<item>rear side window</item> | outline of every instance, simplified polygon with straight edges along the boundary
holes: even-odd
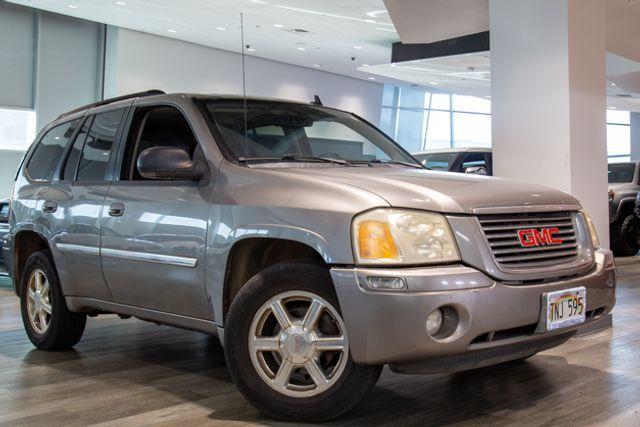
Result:
[[[56,169],[69,143],[70,139],[79,123],[79,120],[75,120],[57,126],[49,130],[39,142],[27,166],[27,173],[32,179],[48,181],[52,179]]]
[[[76,178],[77,181],[100,181],[104,180],[113,146],[119,125],[123,115],[124,110],[120,109],[113,111],[107,112],[95,115],[88,131],[84,136],[84,143],[78,166]]]

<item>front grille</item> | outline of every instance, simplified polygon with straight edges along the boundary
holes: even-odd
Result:
[[[578,256],[578,244],[571,212],[553,212],[551,213],[537,213],[494,215],[480,215],[478,219],[489,245],[498,264],[508,268],[541,267],[567,263]],[[557,245],[524,247],[520,244],[517,233],[521,229],[538,229],[551,227],[558,228],[558,232],[553,236],[562,239],[562,243]]]

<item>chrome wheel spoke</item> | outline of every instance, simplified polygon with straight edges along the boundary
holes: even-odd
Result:
[[[38,314],[38,318],[40,325],[40,326],[43,330],[46,326],[46,314],[44,311],[40,311]]]
[[[313,329],[316,325],[322,313],[324,308],[324,304],[317,299],[313,299],[311,303],[303,321],[303,326],[308,329]]]
[[[33,289],[29,288],[28,291],[28,296],[33,302],[35,299],[35,291]]]
[[[271,310],[282,329],[288,328],[292,323],[286,309],[281,300],[275,300],[271,305]]]
[[[275,385],[279,387],[286,388],[289,382],[290,377],[294,366],[288,359],[284,359],[281,364],[275,377],[274,380]]]
[[[52,314],[52,308],[50,304],[46,303],[43,302],[43,306],[42,307],[44,312],[45,312],[50,315]]]
[[[279,351],[279,341],[278,337],[254,337],[252,344],[254,351]]]
[[[308,373],[314,382],[318,387],[323,387],[328,381],[324,373],[319,366],[315,360],[310,360],[305,363],[304,367],[305,367]]]
[[[48,297],[49,291],[49,284],[48,280],[45,279],[41,291],[42,295]]]
[[[41,291],[43,287],[43,280],[42,275],[38,270],[35,275],[35,284],[36,290],[37,290]]]
[[[316,346],[317,350],[322,351],[344,351],[345,345],[346,343],[344,337],[340,336],[341,337],[324,337],[316,339]]]

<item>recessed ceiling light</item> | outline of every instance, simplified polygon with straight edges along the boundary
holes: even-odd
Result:
[[[220,27],[216,27],[216,29],[222,31],[226,31],[227,29],[228,28],[224,27],[218,26]]]
[[[610,82],[611,86],[615,87],[617,85],[613,82]]]
[[[172,33],[177,33],[177,30],[173,29],[167,29],[167,32]]]
[[[386,32],[391,32],[396,33],[396,30],[392,28],[384,28],[376,27],[372,29]]]
[[[277,28],[284,28],[284,25],[280,24],[274,24],[273,26]]]
[[[127,3],[123,1],[116,1],[115,4],[121,6],[127,6]]]
[[[363,47],[359,45],[356,45],[352,47],[357,50],[362,50],[363,48]]]
[[[246,49],[248,52],[255,52],[255,48],[250,47]]]
[[[297,50],[302,51],[306,51],[306,48],[302,47],[297,47]]]
[[[321,66],[322,65],[316,64],[312,64],[313,67],[320,68]]]
[[[432,81],[428,83],[430,84],[429,85],[435,86],[438,85],[438,82]]]
[[[78,9],[78,6],[73,4],[69,4],[68,7],[68,8],[73,9]]]
[[[373,77],[368,77],[369,80],[374,80],[377,78]]]
[[[365,19],[365,22],[370,23],[375,23],[378,22],[372,19]]]
[[[364,67],[368,67],[371,65],[367,64],[363,64],[360,66]]]

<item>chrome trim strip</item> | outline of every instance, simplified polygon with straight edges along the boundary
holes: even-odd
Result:
[[[96,255],[96,256],[100,254],[100,250],[98,247],[81,245],[74,244],[60,243],[56,243],[56,248],[63,252],[76,253],[90,255]]]
[[[501,214],[524,213],[538,213],[547,212],[570,211],[576,211],[581,210],[581,206],[577,205],[525,205],[523,206],[515,206],[493,207],[486,207],[472,208],[472,213],[480,215],[483,214]]]
[[[106,248],[102,248],[101,252],[103,256],[115,258],[146,262],[150,262],[192,268],[197,265],[197,259],[193,258],[174,256],[168,255],[129,251]]]

